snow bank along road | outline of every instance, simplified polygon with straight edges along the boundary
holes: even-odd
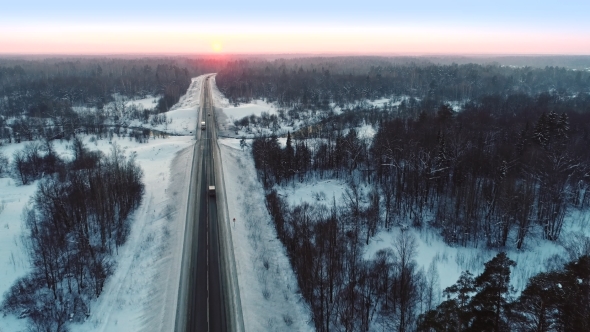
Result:
[[[215,122],[215,117],[209,81],[211,76],[205,79],[201,93],[200,121],[205,121],[205,130],[197,130],[193,159],[184,242],[178,303],[175,331],[243,331],[243,324],[231,238],[228,232],[229,222],[227,215],[227,205],[224,190]],[[213,194],[208,191],[208,186],[215,186],[217,190]]]

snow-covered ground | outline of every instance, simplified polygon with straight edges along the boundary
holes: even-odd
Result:
[[[138,151],[138,162],[144,170],[144,180],[146,187],[143,203],[134,215],[135,221],[128,241],[119,253],[120,258],[116,271],[106,284],[102,294],[91,309],[93,314],[82,326],[76,326],[76,331],[172,331],[174,327],[177,303],[188,194],[188,188],[193,155],[193,134],[196,129],[201,92],[201,88],[205,75],[193,79],[186,93],[180,100],[166,115],[171,122],[156,129],[183,136],[173,137],[163,140],[150,141],[142,154]],[[166,141],[178,142],[174,144],[164,145]]]
[[[277,238],[275,229],[265,203],[264,190],[257,178],[250,149],[241,150],[238,139],[221,139],[220,144],[230,219],[236,218],[231,227],[245,327],[245,331],[313,331],[313,325],[308,307],[298,292],[298,286],[283,245]]]
[[[154,126],[149,124],[145,124],[138,120],[130,122],[129,125],[135,127],[141,127],[153,129],[169,133],[175,135],[193,135],[197,121],[198,109],[200,102],[200,95],[202,83],[206,74],[192,79],[192,81],[185,95],[181,97],[178,103],[171,107],[170,111],[162,113],[166,115],[166,123]]]
[[[416,260],[418,267],[427,271],[433,260],[440,277],[440,291],[456,283],[462,271],[468,270],[476,276],[484,270],[484,264],[496,255],[497,251],[480,248],[454,247],[446,244],[434,230],[425,228],[421,231],[411,228],[404,231],[414,235],[418,244]],[[519,251],[515,250],[507,250],[508,256],[518,264],[512,270],[511,283],[518,292],[524,289],[529,278],[540,272],[547,271],[546,261],[556,255],[561,255],[565,254],[563,247],[550,241],[538,240],[530,244],[528,249]],[[374,236],[364,250],[364,259],[372,259],[377,251],[381,249],[392,248],[395,239],[401,231],[397,226],[390,231],[381,231]]]
[[[183,188],[182,183],[187,181],[171,182],[177,172],[170,169],[172,165],[190,170],[192,158],[175,159],[178,152],[183,151],[185,156],[188,149],[192,153],[192,146],[194,142],[190,136],[172,136],[165,139],[152,140],[146,144],[134,144],[128,140],[123,140],[119,144],[130,152],[136,153],[138,163],[144,172],[145,193],[141,205],[131,218],[134,219],[130,235],[125,245],[120,248],[115,272],[108,280],[100,296],[91,306],[91,315],[84,324],[71,327],[76,331],[145,331],[147,327],[161,326],[164,312],[168,303],[162,302],[154,302],[165,289],[164,285],[154,284],[155,280],[161,281],[160,268],[162,262],[171,262],[175,258],[170,256],[171,252],[170,243],[177,242],[177,230],[184,226],[184,214],[177,219],[177,204],[187,200],[179,201],[178,197],[187,196],[180,192]],[[97,148],[109,150],[108,142],[98,140]],[[173,276],[163,282],[178,282]],[[177,289],[173,297],[177,297]]]
[[[36,183],[30,185],[24,186],[17,185],[13,179],[9,178],[0,178],[0,294],[3,294],[10,289],[15,280],[27,274],[30,269],[30,263],[21,239],[23,232],[21,216],[24,207],[36,190]],[[4,323],[0,317],[0,331],[10,330]],[[2,147],[0,147],[0,151],[3,151]]]
[[[13,179],[9,177],[2,177],[0,181],[0,277],[0,294],[4,295],[10,288],[18,278],[25,276],[30,270],[30,262],[22,240],[26,233],[21,216],[24,208],[28,204],[30,199],[34,194],[37,188],[37,181],[33,182],[28,185],[23,186]],[[0,316],[0,331],[26,331],[25,321],[12,316]],[[7,157],[10,163],[15,152],[23,149],[28,142],[19,143],[4,145],[0,146],[0,153]],[[56,149],[64,150],[61,144],[55,144]]]
[[[338,206],[342,205],[342,196],[348,186],[344,181],[331,179],[333,180],[321,180],[309,183],[301,183],[297,181],[290,182],[287,186],[277,186],[276,189],[278,194],[286,199],[287,203],[292,206],[301,204],[305,202],[311,204],[324,204],[327,208],[331,207],[335,199]]]
[[[131,232],[126,244],[120,248],[115,273],[108,280],[101,295],[91,306],[91,316],[84,324],[72,326],[73,331],[142,331],[146,313],[150,312],[151,317],[152,281],[155,279],[159,260],[165,259],[165,241],[173,235],[166,230],[174,220],[174,204],[176,197],[170,188],[180,189],[177,184],[170,186],[171,177],[170,166],[176,153],[194,144],[191,136],[173,136],[163,139],[151,140],[147,143],[139,143],[126,137],[114,138],[110,144],[108,140],[95,140],[91,135],[83,139],[89,149],[109,153],[113,144],[118,144],[128,155],[135,153],[137,162],[144,172],[145,193],[140,208],[131,216],[134,220]],[[29,262],[20,239],[25,233],[21,217],[22,209],[36,190],[36,183],[26,186],[16,185],[13,179],[0,177],[0,201],[4,202],[5,207],[0,216],[0,267],[2,275],[0,279],[0,291],[3,295],[17,279],[29,271]],[[26,321],[7,316],[0,318],[0,331],[24,331]],[[56,141],[54,147],[59,156],[68,158],[71,154],[68,141]],[[26,143],[1,146],[0,149],[8,156],[12,156],[13,151],[23,148]]]
[[[157,102],[162,97],[158,96],[153,96],[149,95],[145,98],[130,100],[128,100],[125,104],[126,108],[127,107],[135,106],[144,110],[153,109],[157,106]]]
[[[415,236],[418,246],[416,260],[418,267],[427,271],[431,262],[435,262],[440,278],[440,291],[456,282],[462,271],[467,270],[476,275],[483,271],[484,264],[496,255],[497,251],[480,248],[472,248],[449,246],[435,230],[427,228],[420,230],[409,228],[404,231]],[[511,282],[515,289],[519,291],[525,287],[529,278],[551,268],[561,268],[560,264],[568,260],[563,242],[554,242],[540,239],[540,235],[527,237],[524,250],[507,250],[508,256],[518,264],[512,271]],[[295,181],[275,188],[291,207],[306,202],[312,204],[324,204],[329,208],[335,200],[337,205],[341,206],[344,202],[343,195],[348,187],[346,183],[340,180],[332,179],[325,179],[302,183]],[[368,260],[374,258],[375,253],[380,249],[393,248],[394,241],[401,231],[400,227],[394,227],[389,231],[383,230],[378,232],[364,249],[364,258]],[[579,234],[590,235],[590,213],[573,212],[568,215],[561,239],[571,239],[573,234]],[[361,187],[361,192],[369,192]]]
[[[271,114],[276,114],[278,109],[276,105],[259,99],[253,100],[249,103],[243,103],[237,106],[231,105],[229,101],[220,91],[215,84],[215,76],[211,81],[212,96],[214,101],[215,106],[223,110],[229,121],[233,122],[234,120],[238,120],[246,116],[254,115],[259,116],[264,112]]]
[[[355,130],[357,130],[357,137],[362,140],[367,139],[372,140],[372,139],[375,135],[377,130],[373,126],[366,124],[365,124]]]
[[[211,87],[212,89],[212,95],[215,105],[219,109],[217,119],[219,122],[220,129],[222,130],[222,134],[230,128],[232,128],[235,120],[239,120],[248,116],[254,115],[259,117],[264,112],[270,115],[276,115],[278,112],[278,107],[273,103],[269,103],[263,100],[253,100],[249,103],[243,103],[236,106],[230,104],[228,99],[221,93],[215,84],[215,78],[213,78]],[[243,132],[238,134],[239,137],[243,135],[248,136],[248,133]],[[287,128],[282,128],[286,133]]]
[[[227,117],[227,121],[232,121],[242,119],[243,117],[253,115],[260,116],[264,111],[270,115],[277,114],[278,108],[274,103],[269,103],[263,100],[255,99],[248,103],[242,103],[237,106],[231,105],[229,101],[220,91],[215,84],[215,76],[212,80],[211,90],[212,88],[212,96],[216,107],[220,108]]]
[[[141,98],[126,100],[124,104],[127,108],[131,107],[135,107],[140,110],[147,110],[154,109],[157,105],[157,103],[161,96],[153,96],[149,95],[144,98]],[[90,107],[78,105],[75,105],[71,107],[75,112],[80,113],[89,112],[91,113],[96,111],[96,107]],[[108,103],[103,107],[108,109],[112,107],[112,103]],[[115,93],[114,98],[124,98],[119,95]]]
[[[230,106],[222,108],[225,114],[231,119],[240,119],[246,116],[254,115],[259,116],[264,112],[271,114],[276,114],[277,110],[275,104],[268,103],[262,100],[253,100],[249,103],[244,103],[237,106]]]
[[[379,98],[381,99],[369,100],[368,103],[376,107],[382,107],[388,103],[392,103],[392,100],[388,98]],[[402,102],[398,102],[393,104],[396,106],[400,106],[398,105]]]

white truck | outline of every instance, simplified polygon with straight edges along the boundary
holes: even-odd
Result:
[[[208,192],[209,196],[215,196],[216,192],[215,194],[215,186],[210,185],[209,187],[208,185]]]
[[[203,120],[201,123],[201,130],[205,130],[206,128],[206,124]]]

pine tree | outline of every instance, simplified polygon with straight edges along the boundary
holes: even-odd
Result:
[[[558,120],[557,119],[556,130],[556,137],[560,140],[566,140],[569,136],[569,121],[568,117],[566,113],[562,113]]]
[[[443,293],[447,296],[447,300],[443,302],[434,310],[430,310],[419,317],[417,331],[464,331],[468,328],[471,317],[470,298],[475,291],[475,287],[473,275],[468,271],[463,271],[457,283],[445,289]]]
[[[513,307],[513,328],[522,331],[537,331],[541,332],[557,330],[558,316],[557,306],[560,290],[556,281],[558,277],[556,272],[549,273],[541,273],[531,278],[518,300]]]
[[[475,291],[475,282],[472,274],[468,271],[463,271],[458,281],[454,285],[449,287],[444,290],[444,293],[447,297],[456,296],[457,306],[457,323],[456,321],[457,330],[464,330],[468,325],[470,318],[470,300],[472,295]]]
[[[533,131],[533,141],[545,148],[549,141],[549,124],[547,115],[543,112],[542,114],[537,122]]]
[[[295,164],[294,159],[295,155],[295,151],[293,147],[290,132],[288,132],[286,144],[286,147],[284,151],[283,165],[285,178],[288,180],[294,175],[295,170]]]
[[[442,302],[435,310],[430,310],[420,316],[418,320],[417,331],[422,332],[430,332],[434,331],[438,332],[457,331],[463,331],[459,324],[460,320],[459,314],[460,310],[458,307],[456,298]]]
[[[510,268],[516,265],[514,261],[508,258],[505,252],[500,252],[491,260],[485,264],[484,272],[475,279],[475,285],[478,292],[473,298],[471,302],[472,312],[474,319],[471,325],[471,330],[476,331],[508,331],[508,315],[509,295],[512,290],[510,283]]]
[[[565,267],[565,271],[561,272],[562,277],[559,286],[562,296],[562,300],[560,304],[561,317],[565,331],[590,331],[590,256],[582,256],[578,260],[568,263]]]

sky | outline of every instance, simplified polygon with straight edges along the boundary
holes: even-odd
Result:
[[[505,0],[437,1],[433,0],[379,1],[374,0],[340,1],[302,0],[294,1],[274,0],[236,1],[232,0],[200,1],[169,0],[165,1],[138,0],[64,1],[15,0],[0,2],[0,54],[126,54],[130,53],[173,54],[397,54],[590,54],[590,1]]]

